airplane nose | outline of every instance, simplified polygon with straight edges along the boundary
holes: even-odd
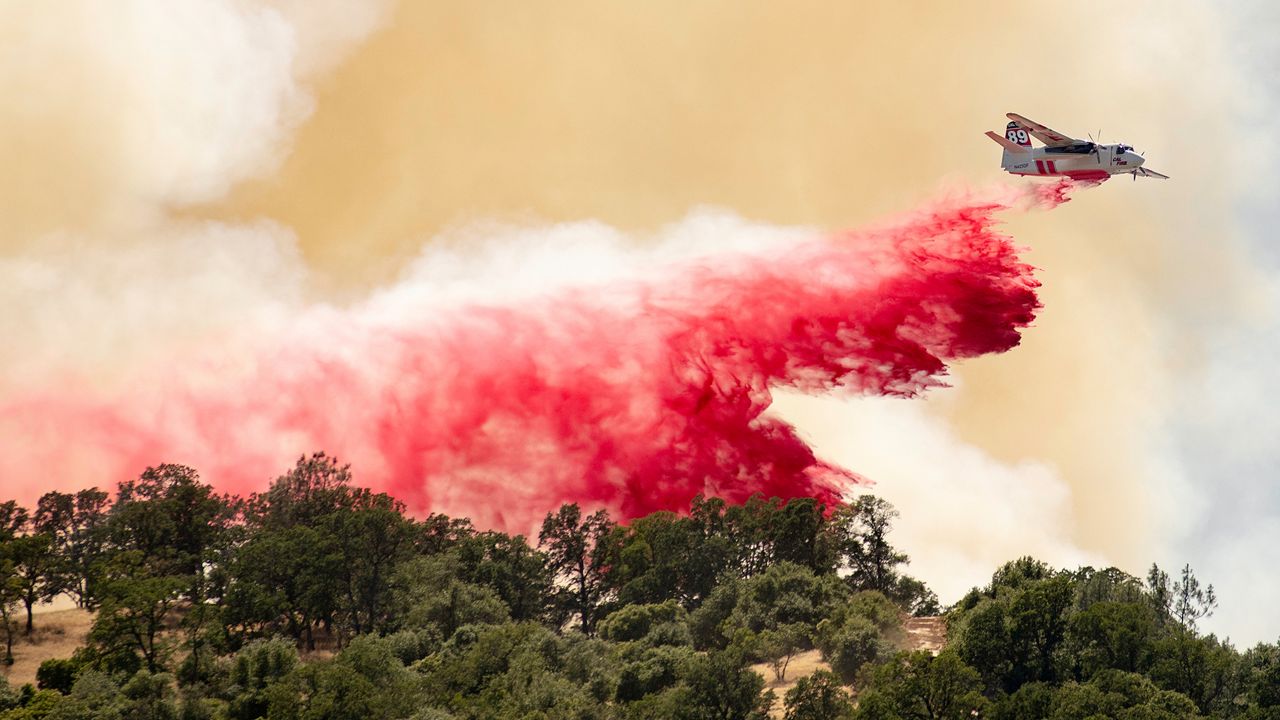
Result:
[[[1135,166],[1141,166],[1145,162],[1144,158],[1136,153],[1128,153],[1132,156],[1131,159],[1131,164]]]

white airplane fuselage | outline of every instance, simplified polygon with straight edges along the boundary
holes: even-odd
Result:
[[[1006,149],[1003,153],[1002,168],[1011,174],[1029,176],[1062,176],[1080,180],[1101,180],[1117,174],[1130,173],[1143,165],[1145,159],[1123,144],[1106,145],[1089,143],[1065,148],[1028,148],[1015,152]]]

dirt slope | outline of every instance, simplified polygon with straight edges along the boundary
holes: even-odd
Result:
[[[799,680],[812,674],[819,669],[830,670],[830,666],[822,660],[818,649],[795,655],[788,666],[783,681],[777,681],[771,666],[764,663],[753,665],[752,669],[766,680],[765,689],[775,692],[775,701],[770,713],[771,718],[782,718],[785,712],[784,699],[786,692],[795,687]],[[938,616],[925,617],[907,617],[903,619],[903,629],[905,636],[902,647],[906,650],[926,650],[936,655],[946,644],[946,631],[944,619]]]

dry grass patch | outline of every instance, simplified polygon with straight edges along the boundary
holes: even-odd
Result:
[[[77,608],[38,613],[35,619],[35,630],[30,637],[22,636],[16,638],[13,649],[15,664],[11,666],[0,665],[0,671],[12,687],[18,687],[26,683],[34,683],[37,669],[42,662],[49,659],[70,657],[76,649],[84,645],[94,617],[92,613]]]

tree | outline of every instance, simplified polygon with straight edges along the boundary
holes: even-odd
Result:
[[[552,574],[566,584],[561,596],[568,611],[578,616],[582,631],[589,636],[593,634],[598,607],[603,598],[607,585],[607,567],[601,550],[602,540],[607,537],[614,527],[606,511],[600,510],[584,518],[579,506],[575,503],[562,506],[557,513],[546,515],[539,537],[539,545],[544,548]]]
[[[386,611],[391,589],[391,581],[395,566],[408,557],[412,547],[413,525],[403,515],[403,505],[386,494],[377,494],[361,489],[352,492],[349,505],[324,516],[322,522],[332,538],[341,561],[339,565],[343,586],[337,609],[345,623],[356,634],[367,632],[385,632],[389,621]]]
[[[397,570],[395,599],[396,613],[403,627],[413,630],[434,629],[440,637],[449,637],[463,625],[496,624],[509,620],[508,608],[491,588],[466,582],[458,578],[458,560],[450,554],[436,556],[418,557],[407,562]]]
[[[410,554],[419,531],[402,514],[402,506],[387,495],[351,487],[350,468],[321,452],[299,459],[291,471],[277,478],[266,492],[250,496],[244,510],[247,538],[231,560],[233,582],[228,589],[228,622],[250,629],[266,629],[282,623],[289,634],[314,649],[316,624],[342,632],[348,629],[355,633],[387,629],[386,606],[396,565]]]
[[[668,623],[685,623],[688,615],[681,606],[672,599],[659,604],[631,604],[625,605],[602,620],[599,625],[599,634],[602,639],[620,642],[625,642],[641,640],[655,628]]]
[[[888,649],[883,637],[875,625],[863,617],[855,615],[849,618],[833,631],[823,628],[823,639],[820,647],[824,657],[830,664],[833,670],[845,683],[852,683],[864,665],[880,659]]]
[[[692,657],[688,668],[686,681],[689,689],[687,715],[692,720],[764,720],[774,699],[772,692],[762,694],[764,679],[746,667],[745,658],[739,653],[731,649]]]
[[[1149,661],[1156,630],[1155,613],[1147,604],[1103,601],[1094,603],[1084,610],[1073,615],[1068,622],[1064,656],[1071,666],[1070,673],[1079,680],[1087,680],[1101,670],[1108,669],[1136,672],[1144,668]]]
[[[104,583],[102,604],[90,631],[89,638],[102,656],[116,662],[125,661],[129,655],[139,656],[148,671],[154,673],[165,669],[171,647],[169,639],[162,636],[166,621],[187,582],[186,577],[154,574],[139,550],[122,552],[116,559],[111,579]]]
[[[40,497],[31,520],[31,527],[34,533],[45,535],[50,539],[51,566],[48,571],[48,583],[59,593],[66,591],[75,585],[74,567],[70,561],[75,519],[75,498],[74,494],[51,491]]]
[[[108,522],[110,505],[108,493],[95,487],[76,492],[70,543],[66,560],[68,581],[64,588],[76,601],[79,608],[94,609],[97,600],[96,591],[107,549],[108,537]]]
[[[233,513],[230,501],[214,492],[212,487],[201,482],[195,469],[181,465],[165,464],[147,468],[136,480],[121,483],[108,521],[113,545],[119,549],[135,551],[154,576],[184,576],[190,584],[184,593],[192,603],[202,603],[206,596],[207,567],[217,556],[216,550],[227,541],[227,532]]]
[[[29,515],[26,509],[22,507],[15,501],[10,500],[0,504],[0,543],[6,543],[18,536],[27,524]]]
[[[1198,620],[1212,615],[1217,606],[1216,595],[1212,583],[1203,589],[1188,563],[1181,572],[1180,579],[1173,584],[1173,616],[1183,626],[1194,632]]]
[[[1234,695],[1236,655],[1231,647],[1212,636],[1198,637],[1186,627],[1176,627],[1155,641],[1153,648],[1153,659],[1147,675],[1160,687],[1186,695],[1206,714],[1214,712],[1220,704],[1230,703]]]
[[[1169,575],[1160,569],[1157,564],[1153,563],[1146,576],[1146,590],[1151,603],[1158,613],[1158,618],[1162,623],[1172,616],[1172,608],[1173,594]]]
[[[332,622],[339,600],[341,589],[333,579],[343,577],[342,556],[336,541],[326,529],[301,525],[275,529],[260,529],[252,533],[234,556],[230,573],[234,580],[228,588],[226,600],[226,620],[229,625],[249,632],[282,629],[309,649],[315,649],[314,629],[317,623]]]
[[[793,657],[810,645],[811,628],[803,624],[792,623],[765,630],[757,636],[757,649],[763,659],[770,665],[778,682],[784,681],[787,668]]]
[[[41,689],[52,689],[64,694],[68,694],[81,667],[80,663],[73,659],[50,658],[39,665],[36,675],[37,687]]]
[[[838,545],[826,531],[826,507],[814,498],[801,497],[791,499],[781,506],[772,518],[771,534],[773,541],[773,562],[790,562],[810,568],[817,575],[833,573],[838,560]]]
[[[900,515],[889,502],[872,495],[862,495],[852,503],[838,510],[833,520],[840,529],[840,557],[852,572],[849,578],[851,586],[858,590],[877,590],[888,594],[892,593],[898,581],[898,567],[909,561],[908,556],[895,550],[887,540],[893,521]]]
[[[922,720],[968,720],[983,713],[989,704],[980,691],[982,683],[978,672],[964,663],[952,652],[945,650],[936,657],[925,651],[903,652],[890,661],[875,668],[866,689],[859,697],[859,706],[855,717],[870,720],[887,720],[899,718],[918,718]]]
[[[1068,615],[1073,603],[1075,591],[1072,578],[1068,574],[1052,572],[1047,566],[1028,557],[1005,565],[994,574],[991,585],[981,592],[972,592],[959,602],[950,622],[959,630],[955,644],[956,650],[965,662],[981,671],[990,691],[1014,692],[1025,682],[1057,680],[1057,655],[1065,637]]]
[[[352,506],[354,492],[351,487],[350,465],[339,465],[337,459],[320,452],[307,457],[300,458],[289,472],[277,478],[266,492],[252,495],[247,501],[246,520],[256,529],[277,530],[301,526],[315,526],[323,517]]]
[[[1037,680],[1051,681],[1057,679],[1054,663],[1055,655],[1066,634],[1067,612],[1072,603],[1073,589],[1069,577],[1059,575],[1029,583],[1012,596],[1008,609],[1009,633],[1013,663],[1009,679],[1011,690],[1025,682]]]
[[[286,677],[298,664],[298,653],[293,643],[282,639],[256,640],[242,648],[232,659],[229,675],[229,680],[235,692],[228,707],[228,716],[233,720],[253,720],[266,716],[269,709],[269,699],[268,692],[273,685]]]
[[[28,636],[34,631],[33,608],[36,603],[50,600],[60,593],[58,566],[58,559],[53,550],[53,541],[49,534],[35,533],[17,537],[10,541],[10,552],[21,601],[26,611],[26,621],[25,632]]]
[[[1005,688],[1013,667],[1006,607],[1004,602],[987,598],[954,621],[959,630],[953,643],[957,655],[967,664],[977,669],[985,682],[986,690],[993,693]]]
[[[21,598],[21,586],[11,558],[7,557],[9,549],[0,544],[0,631],[4,632],[5,644],[5,654],[2,662],[6,665],[11,665],[15,662],[12,650],[15,637],[18,631],[16,622],[14,618]]]
[[[854,706],[847,692],[836,675],[826,670],[819,670],[809,676],[801,678],[793,688],[787,692],[785,699],[786,711],[784,720],[851,720],[854,716]]]
[[[616,526],[602,542],[600,550],[608,569],[608,584],[617,594],[618,602],[622,604],[653,604],[674,600],[687,605],[693,603],[704,586],[690,575],[690,564],[699,538],[692,522],[664,510],[636,519],[627,527]]]

